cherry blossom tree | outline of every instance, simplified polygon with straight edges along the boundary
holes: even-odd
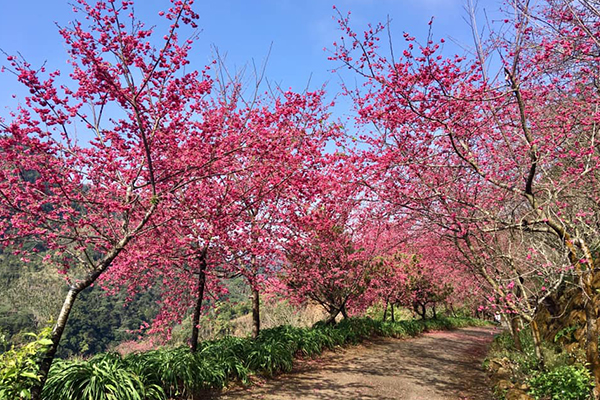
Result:
[[[147,290],[151,287],[159,287],[161,310],[153,322],[148,333],[159,333],[169,337],[175,324],[180,323],[192,307],[191,351],[196,351],[198,343],[198,326],[206,295],[217,298],[226,292],[215,272],[216,268],[224,264],[229,256],[228,232],[236,222],[235,218],[244,210],[239,208],[239,194],[234,177],[243,167],[239,162],[251,148],[264,139],[244,128],[250,109],[241,102],[239,94],[240,86],[238,82],[228,84],[233,90],[221,90],[217,102],[206,108],[207,114],[203,115],[203,128],[213,142],[207,150],[216,154],[223,149],[228,156],[216,159],[207,168],[187,172],[189,183],[173,195],[164,219],[168,222],[155,229],[152,235],[144,236],[121,257],[103,278],[102,283],[111,292],[126,288],[130,295]],[[236,148],[220,148],[219,141],[226,138],[231,143],[235,143]],[[203,158],[210,158],[210,154],[198,155]]]
[[[180,322],[193,305],[191,345],[192,351],[197,348],[199,318],[206,289],[210,292],[222,293],[223,287],[218,284],[217,275],[223,278],[242,276],[251,288],[252,296],[253,337],[257,337],[260,329],[260,294],[272,274],[272,270],[280,265],[280,242],[287,218],[300,197],[306,197],[317,183],[311,178],[324,160],[323,149],[329,140],[339,135],[337,127],[326,123],[326,107],[321,100],[323,92],[298,94],[287,91],[278,98],[256,96],[251,103],[237,96],[239,103],[224,118],[220,118],[218,125],[245,139],[234,157],[225,163],[213,162],[210,168],[210,177],[192,182],[174,196],[171,222],[160,227],[161,240],[151,237],[144,243],[135,247],[106,275],[108,284],[118,287],[125,285],[132,294],[155,285],[161,285],[163,310],[154,322],[150,332],[162,331],[169,334],[174,324]],[[240,91],[234,83],[233,98]],[[236,103],[230,98],[228,105]]]
[[[312,301],[322,306],[328,314],[326,323],[334,323],[339,313],[347,318],[349,305],[367,289],[371,265],[372,253],[362,245],[360,232],[360,188],[353,183],[352,170],[348,167],[346,158],[333,158],[330,164],[320,172],[323,177],[318,192],[309,201],[298,208],[292,220],[293,228],[285,245],[286,260],[280,275],[280,280],[289,296],[297,302]]]
[[[379,133],[370,141],[377,152],[382,187],[394,194],[391,204],[426,216],[459,240],[461,248],[468,249],[480,276],[485,279],[498,297],[507,298],[507,294],[487,270],[492,264],[474,241],[486,241],[484,233],[505,231],[504,239],[512,235],[518,243],[523,235],[529,236],[525,243],[541,237],[549,252],[542,257],[551,262],[553,270],[548,273],[550,284],[540,280],[527,282],[528,290],[537,292],[533,314],[537,314],[544,289],[558,289],[565,278],[585,299],[587,360],[596,379],[600,384],[600,360],[598,356],[597,292],[595,243],[598,236],[597,211],[598,147],[596,143],[596,121],[598,113],[597,69],[597,9],[589,2],[549,1],[534,7],[527,1],[512,2],[502,27],[486,41],[476,40],[476,53],[470,56],[443,57],[443,40],[435,41],[431,34],[423,44],[405,33],[406,50],[388,57],[377,47],[378,36],[385,28],[379,24],[360,35],[351,30],[347,17],[339,21],[346,35],[332,57],[365,78],[365,85],[352,92],[362,122],[374,125]],[[514,270],[513,283],[526,278],[522,271]],[[568,277],[564,277],[565,263],[561,253],[568,258]]]
[[[194,28],[197,15],[191,9],[191,1],[174,1],[169,9],[159,14],[170,24],[162,40],[151,42],[154,32],[134,17],[131,2],[98,1],[94,5],[80,0],[73,10],[85,18],[59,30],[68,48],[71,71],[68,78],[60,77],[60,71],[48,72],[43,68],[36,70],[19,57],[8,56],[9,69],[32,93],[13,114],[11,121],[2,124],[0,140],[0,236],[3,245],[15,247],[25,260],[36,248],[28,243],[41,243],[49,250],[44,259],[56,265],[68,286],[67,294],[53,330],[51,346],[40,366],[41,383],[34,391],[34,399],[39,397],[74,301],[80,292],[91,285],[113,265],[123,252],[144,235],[149,235],[169,221],[173,198],[191,182],[209,174],[208,167],[218,160],[223,160],[236,152],[240,145],[235,136],[222,134],[218,127],[211,125],[211,116],[223,113],[220,101],[206,101],[213,84],[205,71],[184,72],[192,40],[181,40],[177,33],[184,24]],[[91,136],[92,140],[79,142],[78,135]]]
[[[240,196],[237,200],[239,212],[234,226],[230,229],[228,242],[232,244],[229,250],[235,261],[229,263],[230,272],[243,276],[251,288],[252,296],[252,317],[253,325],[252,336],[256,338],[260,330],[260,293],[282,263],[282,243],[289,229],[298,204],[309,202],[320,183],[318,179],[320,169],[326,161],[325,146],[330,142],[339,139],[340,131],[336,125],[328,123],[328,105],[323,102],[324,91],[309,92],[300,94],[289,91],[257,108],[248,116],[246,129],[260,136],[262,142],[250,150],[245,158],[239,160],[240,164],[239,172],[232,174]]]
[[[190,338],[191,351],[196,351],[199,337],[198,325],[207,295],[217,298],[226,293],[214,268],[226,259],[225,246],[222,241],[222,232],[229,228],[228,214],[230,202],[229,189],[226,185],[226,176],[212,176],[189,185],[174,198],[168,222],[154,231],[152,235],[143,236],[121,256],[101,279],[101,283],[110,294],[125,287],[130,297],[153,288],[157,288],[161,310],[149,327],[148,334],[159,334],[168,339],[174,326],[182,321],[192,308],[192,326]],[[198,193],[206,193],[210,190],[210,196],[197,197]]]

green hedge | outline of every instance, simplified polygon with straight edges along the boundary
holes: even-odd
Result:
[[[150,400],[170,398],[185,398],[203,390],[224,388],[231,380],[247,384],[251,374],[270,375],[291,371],[295,357],[314,357],[324,350],[357,343],[375,336],[404,338],[417,336],[425,331],[450,329],[468,326],[480,326],[488,323],[476,319],[452,318],[412,321],[382,322],[367,318],[345,319],[336,325],[317,324],[311,328],[298,328],[286,326],[263,330],[257,339],[229,337],[218,340],[203,342],[196,354],[192,354],[188,348],[164,349],[134,354],[123,357],[116,354],[101,354],[84,361],[59,361],[54,364],[44,391],[44,399],[51,400],[71,399],[76,400],[94,400],[113,399]]]

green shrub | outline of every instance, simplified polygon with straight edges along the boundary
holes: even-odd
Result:
[[[126,363],[129,370],[134,371],[141,376],[146,377],[147,381],[161,386],[168,397],[187,396],[208,385],[223,385],[226,380],[221,372],[217,370],[216,365],[207,365],[207,363],[200,362],[196,354],[191,353],[186,347],[171,349],[163,349],[127,356]]]
[[[428,319],[423,322],[425,329],[429,331],[444,330],[452,329],[458,327],[454,324],[453,324],[451,320],[447,319]]]
[[[577,325],[569,326],[568,326],[562,329],[557,332],[554,338],[554,343],[558,342],[561,338],[563,338],[567,339],[568,344],[576,341],[574,334],[581,327],[578,323]]]
[[[7,335],[0,327],[0,354],[4,353],[5,352],[9,349],[9,344],[7,339]]]
[[[317,329],[312,329],[310,330],[306,330],[300,338],[298,345],[298,349],[302,355],[306,356],[313,357],[321,353],[324,347],[326,347],[328,343],[328,338],[326,334],[321,330]]]
[[[78,400],[111,400],[115,399],[130,400],[160,400],[165,398],[164,392],[160,386],[146,383],[144,378],[127,369],[127,366],[118,354],[107,353],[96,356],[89,360],[79,361],[72,361],[56,360],[53,364],[50,374],[43,391],[43,398],[47,400],[61,400],[65,399]]]
[[[410,320],[408,321],[402,321],[400,322],[403,326],[407,335],[411,337],[414,337],[420,335],[425,329],[425,328],[422,321]]]
[[[220,374],[214,374],[210,384],[205,385],[205,388],[221,388],[225,386],[230,379],[237,379],[244,383],[249,383],[249,370],[244,361],[247,357],[251,349],[251,340],[246,338],[228,337],[216,341],[206,342],[202,344],[201,348],[198,353],[198,357],[204,361],[216,367],[207,370],[222,370],[225,380],[222,382],[215,378]]]
[[[280,372],[287,372],[291,370],[293,366],[293,360],[294,354],[286,344],[286,343],[275,340],[270,340],[268,341],[262,341],[251,350],[247,359],[249,369],[271,376]]]
[[[31,399],[31,388],[40,383],[39,370],[39,365],[41,358],[52,343],[50,339],[52,329],[48,327],[43,330],[38,335],[31,333],[25,335],[34,339],[32,341],[18,348],[13,347],[0,355],[0,399],[4,400],[27,399]]]
[[[584,366],[578,366],[568,365],[558,367],[550,371],[537,373],[528,381],[530,388],[530,394],[537,399],[568,400],[584,400],[589,398],[593,385],[593,380],[589,371]]]

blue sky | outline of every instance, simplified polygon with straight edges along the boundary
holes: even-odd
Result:
[[[220,54],[227,54],[227,66],[234,71],[253,61],[259,65],[263,63],[272,43],[272,49],[266,71],[267,78],[286,89],[303,90],[311,77],[312,89],[329,80],[329,91],[336,92],[340,78],[329,71],[338,65],[327,60],[327,53],[322,49],[340,37],[332,8],[334,4],[342,11],[352,11],[352,24],[359,29],[369,22],[374,23],[386,20],[388,14],[392,20],[392,32],[398,49],[402,46],[402,33],[406,31],[424,40],[427,34],[429,19],[434,16],[434,37],[452,37],[459,43],[471,45],[471,33],[465,21],[464,0],[196,0],[195,9],[200,15],[199,24],[202,31],[193,53],[191,66],[199,69],[212,59],[212,47],[218,47]],[[0,19],[0,48],[11,55],[19,52],[34,66],[40,66],[45,60],[49,69],[66,69],[66,52],[55,23],[65,25],[75,17],[66,0],[1,0],[2,12]],[[25,95],[11,75],[3,72],[0,77],[0,116],[6,116],[15,103],[10,94]],[[166,8],[167,0],[137,0],[136,14],[151,25],[159,22],[158,11]],[[445,54],[464,53],[458,46],[448,42]],[[496,0],[484,0],[479,3],[492,10],[498,8]],[[3,57],[0,64],[6,64]]]

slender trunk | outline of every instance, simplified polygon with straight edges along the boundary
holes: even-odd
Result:
[[[600,399],[600,364],[598,344],[598,339],[600,332],[597,319],[598,317],[593,296],[592,299],[587,301],[585,305],[586,321],[586,357],[589,369],[595,380],[594,395],[594,399]]]
[[[416,303],[415,309],[418,315],[424,320],[426,319],[426,308],[424,304]]]
[[[346,307],[347,306],[343,305],[340,310],[342,314],[344,319],[348,319],[348,315],[347,312]]]
[[[515,348],[517,351],[522,352],[523,350],[519,332],[519,321],[517,317],[508,317],[509,321],[509,325],[512,337],[514,342]]]
[[[52,342],[41,362],[38,374],[40,380],[38,384],[32,388],[32,400],[41,400],[41,393],[47,379],[49,371],[55,356],[63,333],[65,328],[74,302],[77,296],[83,289],[71,287],[68,292],[63,303],[59,316],[53,329],[51,338]]]
[[[335,320],[341,309],[334,307],[328,310],[329,314],[325,322],[326,325],[333,325],[335,324]]]
[[[252,338],[256,339],[258,337],[260,330],[260,297],[258,289],[252,287],[252,319],[253,323],[252,330]]]
[[[413,305],[414,314],[418,315],[422,318],[420,319],[425,319],[424,312],[424,306],[422,305],[418,302],[414,302]]]
[[[326,310],[329,314],[325,322],[326,325],[335,325],[337,316],[341,313],[346,320],[348,317],[345,301],[340,307],[334,306],[326,307]]]
[[[456,317],[456,313],[452,303],[450,303],[448,307],[449,312],[450,310],[450,314],[452,317]]]
[[[436,310],[436,306],[434,305],[432,306],[433,318],[436,319],[437,317]]]
[[[395,322],[394,307],[394,303],[391,303],[390,306],[391,314],[391,318],[392,322]]]
[[[387,318],[387,314],[388,308],[389,300],[390,299],[386,298],[384,309],[383,317],[383,321],[385,322]]]
[[[542,342],[539,327],[536,321],[532,320],[530,323],[530,326],[532,333],[534,344],[535,355],[538,360],[540,367],[543,368],[544,366],[544,357],[542,351]]]
[[[199,261],[198,282],[197,295],[196,302],[192,319],[192,329],[191,340],[190,345],[192,354],[196,352],[198,347],[199,329],[199,322],[203,300],[204,293],[206,281],[206,269],[207,265],[206,258],[206,249],[199,255]]]
[[[86,278],[72,285],[67,293],[56,323],[53,329],[51,340],[52,344],[49,348],[41,361],[38,373],[39,378],[39,382],[31,388],[31,400],[41,400],[42,391],[45,384],[52,364],[69,317],[74,301],[79,293],[94,283],[103,272],[111,265],[114,260],[127,245],[132,238],[140,232],[152,216],[156,209],[158,202],[152,202],[150,207],[145,214],[134,230],[121,239],[104,257],[86,277]]]

